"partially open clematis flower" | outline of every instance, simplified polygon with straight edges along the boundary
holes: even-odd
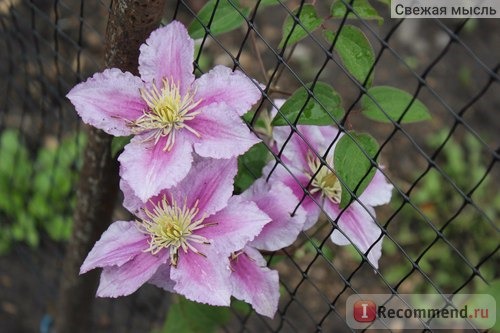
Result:
[[[378,267],[378,261],[381,255],[382,238],[378,239],[382,232],[372,217],[376,215],[373,207],[388,203],[391,197],[393,186],[387,182],[383,174],[378,169],[368,186],[358,199],[364,205],[366,209],[357,201],[352,202],[344,212],[340,215],[341,210],[339,206],[342,190],[340,182],[332,171],[322,164],[314,151],[323,157],[331,142],[339,136],[337,128],[326,126],[309,126],[299,125],[296,132],[286,144],[281,157],[286,168],[280,163],[273,171],[274,161],[264,168],[264,176],[268,176],[272,172],[270,181],[279,181],[291,188],[296,197],[296,205],[301,200],[304,194],[303,188],[307,189],[311,196],[306,196],[301,205],[307,213],[306,229],[316,223],[322,210],[334,221],[339,216],[338,227],[343,233],[335,229],[331,236],[332,241],[339,245],[355,244],[361,251],[365,252],[371,249],[367,256],[373,267]],[[276,127],[273,132],[278,151],[282,148],[290,133],[290,129],[286,127]],[[328,152],[326,160],[329,164],[330,168],[334,170],[333,160],[334,144]]]
[[[193,73],[194,43],[181,23],[174,22],[153,32],[140,48],[139,65],[140,77],[115,69],[108,69],[77,85],[67,95],[84,122],[116,136],[135,135],[119,157],[122,178],[127,182],[139,198],[144,201],[162,190],[174,186],[187,175],[191,166],[193,149],[199,156],[215,158],[232,158],[242,154],[259,141],[249,130],[240,118],[262,96],[256,84],[242,73],[223,66],[217,66],[196,80]]]
[[[233,181],[237,168],[235,160],[213,159],[197,159],[187,177],[171,190],[164,190],[144,204],[132,192],[126,183],[122,182],[126,207],[137,216],[137,221],[119,221],[112,224],[95,245],[82,265],[80,272],[84,273],[97,267],[103,268],[97,295],[103,297],[115,297],[131,294],[143,284],[149,282],[167,290],[179,293],[192,300],[213,305],[229,305],[232,291],[230,277],[231,273],[229,257],[235,252],[240,250],[259,233],[270,218],[252,202],[232,197]]]

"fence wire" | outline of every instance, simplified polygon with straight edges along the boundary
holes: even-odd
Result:
[[[295,17],[295,26],[306,28],[292,12],[307,5],[306,1],[278,0],[275,6],[265,6],[259,1],[240,1],[251,10],[243,13],[235,0],[226,0],[244,20],[243,28],[215,36],[207,23],[204,38],[197,40],[196,75],[201,74],[218,63],[240,70],[263,84],[263,98],[255,113],[268,112],[279,98],[286,98],[298,88],[320,81],[329,83],[342,94],[346,115],[337,126],[342,131],[354,129],[371,133],[381,145],[378,152],[384,166],[383,172],[394,188],[391,204],[377,208],[377,222],[384,238],[383,253],[378,270],[369,264],[365,255],[351,246],[343,247],[332,245],[329,239],[338,222],[325,217],[313,228],[303,232],[293,246],[268,255],[269,265],[280,272],[281,298],[278,312],[273,320],[236,307],[232,309],[233,318],[222,330],[226,332],[354,332],[345,322],[345,301],[350,295],[363,294],[437,293],[441,294],[478,293],[498,278],[498,217],[500,202],[498,195],[499,126],[500,88],[499,20],[452,19],[390,19],[384,3],[373,4],[385,18],[384,23],[344,17],[329,23],[340,31],[347,23],[356,25],[365,33],[375,50],[375,61],[370,72],[376,72],[377,84],[399,87],[425,103],[432,114],[431,121],[415,124],[374,124],[359,116],[361,97],[367,93],[367,82],[357,82],[334,52],[338,39],[329,44],[322,39],[321,31],[311,32],[300,44],[279,46],[283,21],[288,17]],[[56,0],[8,0],[0,3],[0,239],[0,287],[1,295],[0,324],[9,332],[30,332],[50,326],[57,297],[58,278],[74,205],[74,191],[85,140],[83,127],[65,96],[71,87],[103,68],[103,42],[110,1]],[[110,300],[96,299],[93,332],[144,332],[162,326],[171,296],[146,285],[131,296]],[[206,1],[168,1],[164,22],[176,19],[186,24],[200,20],[197,14]],[[331,1],[315,1],[319,13],[328,13]],[[285,167],[281,158],[281,152],[270,151],[278,165]],[[290,135],[302,135],[296,124],[289,123]],[[350,1],[341,0],[348,8],[352,11]],[[247,124],[255,129],[254,119]],[[304,197],[311,195],[304,187]],[[222,0],[214,2],[217,9]],[[321,103],[315,95],[309,97]]]

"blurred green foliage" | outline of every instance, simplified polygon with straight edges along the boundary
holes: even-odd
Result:
[[[0,150],[2,158],[0,165],[0,254],[7,252],[14,242],[24,242],[32,247],[38,246],[41,236],[40,231],[47,233],[50,238],[56,241],[67,240],[71,232],[72,220],[71,214],[75,203],[75,185],[78,175],[80,156],[85,139],[83,134],[69,136],[59,142],[55,140],[41,148],[32,156],[16,130],[4,130],[0,136]]]
[[[498,244],[498,218],[500,211],[500,197],[491,172],[482,182],[489,161],[484,161],[481,143],[471,134],[466,134],[461,142],[452,138],[448,141],[437,159],[437,163],[461,191],[466,194],[475,188],[471,196],[475,206],[468,204],[464,206],[464,198],[438,170],[432,168],[412,191],[409,199],[423,214],[425,218],[407,203],[399,213],[398,222],[394,221],[388,231],[391,236],[408,254],[414,261],[420,257],[418,264],[422,271],[444,292],[453,292],[462,286],[473,273],[471,267],[461,256],[462,254],[472,266],[478,265],[482,259],[494,251]],[[398,283],[412,268],[409,261],[397,265],[393,259],[384,276],[391,283]],[[496,278],[495,260],[490,260],[480,267],[480,272],[488,282]],[[385,241],[384,252],[391,257],[401,256],[401,252],[392,241]],[[436,148],[444,142],[447,133],[444,131],[429,139],[429,146]],[[431,285],[423,281],[414,285],[415,292],[436,292]],[[465,290],[472,293],[485,284],[479,279],[475,279],[473,283],[469,283]],[[434,229],[440,231],[447,242],[440,238]],[[401,200],[393,202],[396,208],[401,205]],[[459,253],[453,250],[448,241]],[[429,225],[428,221],[435,227]]]
[[[215,332],[218,327],[228,322],[231,315],[229,308],[223,307],[216,307],[205,304],[197,303],[186,299],[180,296],[176,296],[174,301],[170,307],[166,319],[162,328],[156,333],[170,332],[187,333],[204,332],[208,333]]]
[[[218,332],[220,327],[230,322],[232,311],[227,307],[212,306],[191,301],[179,295],[175,295],[161,329],[153,330],[153,333],[168,333],[172,332],[181,333],[207,333]],[[231,306],[234,310],[242,315],[249,315],[251,308],[247,303],[237,300],[233,298],[231,302]]]

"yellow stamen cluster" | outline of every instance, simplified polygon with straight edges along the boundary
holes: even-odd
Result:
[[[139,118],[129,124],[134,134],[138,134],[148,132],[149,134],[144,141],[155,140],[155,144],[163,137],[167,137],[167,142],[163,150],[168,151],[174,147],[176,131],[184,128],[200,138],[199,133],[191,127],[186,124],[186,121],[192,120],[201,112],[198,110],[193,111],[199,104],[201,100],[194,101],[195,92],[189,91],[182,95],[179,86],[175,83],[166,79],[162,79],[162,86],[159,90],[154,81],[150,90],[141,88],[140,92],[141,96],[146,103],[148,107]]]
[[[170,255],[170,263],[175,267],[177,266],[179,249],[182,249],[186,254],[189,250],[204,256],[204,254],[198,251],[191,243],[211,244],[209,240],[202,236],[193,234],[194,231],[213,224],[203,224],[204,216],[195,220],[199,212],[197,200],[192,208],[188,208],[186,202],[181,206],[172,198],[171,203],[168,202],[165,196],[157,204],[151,203],[153,206],[152,211],[145,209],[144,212],[148,218],[137,221],[139,230],[144,233],[150,236],[149,248],[144,251],[156,254],[162,250],[168,248]]]
[[[341,200],[341,185],[335,174],[328,169],[327,166],[323,165],[317,157],[313,154],[310,151],[307,156],[307,160],[309,168],[310,168],[311,176],[318,172],[311,183],[311,187],[310,193],[315,193],[321,191],[321,195],[327,198],[334,203],[338,204]]]

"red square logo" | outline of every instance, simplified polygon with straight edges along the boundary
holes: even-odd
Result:
[[[375,303],[373,301],[367,300],[359,300],[354,303],[353,309],[353,313],[354,319],[358,322],[371,322],[375,321],[376,317],[376,312],[377,308]]]

